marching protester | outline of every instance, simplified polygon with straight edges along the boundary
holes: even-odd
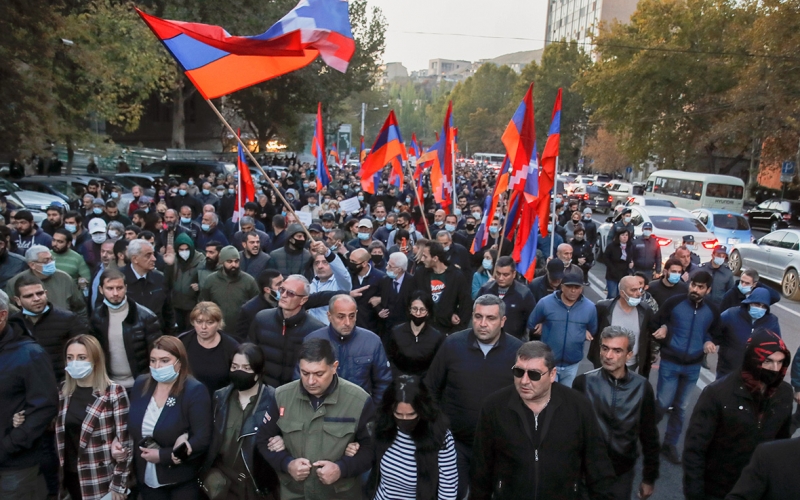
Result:
[[[619,281],[624,277],[629,275],[634,266],[632,251],[632,245],[629,239],[633,232],[622,226],[614,227],[614,233],[612,242],[608,243],[603,254],[604,262],[606,266],[606,272],[605,276],[607,289],[607,299],[611,299],[616,298],[619,294]]]
[[[204,385],[212,396],[219,389],[229,384],[229,369],[231,361],[240,343],[223,331],[225,326],[222,311],[214,302],[199,302],[190,314],[190,323],[194,328],[177,336],[183,343],[186,350],[188,360],[193,376]]]
[[[430,316],[433,309],[433,303],[430,297],[422,291],[414,291],[411,296],[409,306],[406,311],[408,321],[395,326],[387,335],[384,341],[386,354],[392,368],[393,375],[396,380],[400,374],[415,375],[424,378],[433,359],[445,338],[443,334],[430,325]]]
[[[516,280],[517,271],[516,264],[510,256],[503,256],[498,259],[495,270],[495,279],[484,285],[479,292],[479,296],[489,294],[499,296],[506,303],[506,317],[504,327],[504,331],[523,341],[527,341],[526,323],[535,306],[535,300],[529,289],[523,284]]]

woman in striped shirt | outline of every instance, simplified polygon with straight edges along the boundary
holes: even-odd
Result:
[[[400,375],[394,381],[385,394],[381,410],[377,418],[375,436],[375,449],[376,457],[369,484],[374,500],[408,500],[423,499],[456,500],[458,488],[458,477],[454,441],[445,416],[434,403],[427,389],[418,376]]]

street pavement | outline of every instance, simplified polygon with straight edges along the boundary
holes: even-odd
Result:
[[[771,312],[777,316],[781,325],[783,338],[793,356],[800,345],[800,330],[795,325],[800,324],[800,303],[783,298],[780,302],[772,306]],[[681,466],[671,464],[662,454],[660,464],[660,477],[656,483],[652,500],[675,500],[684,499],[683,490],[683,479]],[[703,369],[700,378],[689,399],[689,405],[687,409],[683,435],[678,444],[678,449],[682,453],[684,436],[695,404],[703,388],[715,380],[716,354],[708,356],[710,369]],[[598,262],[590,272],[590,286],[584,288],[584,295],[595,303],[606,297],[605,286],[605,266]],[[637,498],[638,486],[641,480],[641,457],[637,464],[637,474],[632,498]],[[657,387],[658,373],[658,364],[654,364],[649,380],[655,391]],[[579,369],[579,374],[593,369],[592,365],[585,358]],[[667,415],[658,426],[662,439],[665,431]],[[606,216],[597,214],[594,219],[598,226],[605,222]],[[758,231],[753,231],[753,235],[758,238],[766,234]],[[780,287],[766,282],[764,283],[780,291]],[[786,381],[789,382],[789,375],[787,371]]]

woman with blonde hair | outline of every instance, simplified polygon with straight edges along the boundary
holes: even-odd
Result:
[[[131,392],[131,400],[129,421],[131,438],[135,444],[134,457],[141,496],[144,500],[193,500],[199,498],[198,470],[210,445],[212,415],[210,395],[204,385],[191,376],[186,350],[181,340],[172,336],[162,336],[154,341],[150,353],[150,373],[138,377]]]
[[[99,500],[110,493],[113,500],[123,500],[126,496],[126,485],[131,462],[130,455],[124,451],[133,447],[128,431],[129,401],[124,387],[112,382],[107,375],[105,357],[101,345],[93,336],[83,334],[70,339],[66,345],[66,375],[59,396],[59,411],[56,421],[56,440],[59,459],[64,473],[64,485],[73,500]]]
[[[186,349],[189,363],[192,373],[209,390],[209,396],[213,396],[214,392],[229,385],[230,381],[229,377],[231,363],[239,344],[235,339],[222,331],[225,325],[222,312],[218,305],[209,301],[204,301],[197,304],[190,313],[189,320],[194,328],[178,336]]]

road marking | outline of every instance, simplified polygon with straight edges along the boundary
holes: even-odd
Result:
[[[709,369],[705,368],[701,368],[701,372],[696,385],[702,390],[709,384],[715,381],[716,377],[714,373],[712,373]]]
[[[800,313],[797,312],[786,307],[779,303],[776,303],[771,306],[773,307],[777,307],[785,311],[798,317],[800,317]]]
[[[604,283],[598,278],[594,276],[590,272],[589,274],[590,286],[592,290],[593,290],[600,296],[601,300],[605,299],[607,294],[604,291],[606,284]]]

